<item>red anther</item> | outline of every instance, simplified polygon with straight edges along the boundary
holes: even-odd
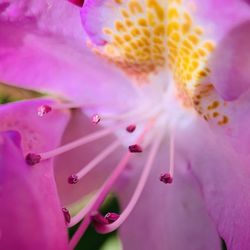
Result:
[[[85,1],[83,0],[67,0],[70,2],[80,7],[82,7]]]
[[[37,111],[38,116],[42,117],[46,114],[50,112],[52,109],[49,105],[43,105],[39,107]]]
[[[41,160],[41,156],[37,154],[31,153],[30,153],[26,155],[25,160],[28,165],[32,166],[38,164]]]
[[[68,177],[68,183],[70,184],[74,184],[78,183],[79,179],[77,175],[74,174]]]
[[[136,125],[134,124],[132,124],[126,127],[127,132],[132,133],[135,131],[136,127]]]
[[[71,216],[68,209],[66,208],[62,208],[62,210],[65,220],[66,223],[69,224],[71,220]]]
[[[98,114],[96,114],[92,116],[92,121],[94,124],[98,124],[100,122],[101,118]]]
[[[171,184],[173,181],[173,177],[168,173],[163,173],[159,176],[161,177],[159,178],[161,182],[165,183],[166,184]]]
[[[98,212],[93,212],[91,215],[91,216],[93,223],[102,224],[100,225],[105,225],[109,224],[109,223],[108,219],[107,219]]]
[[[106,214],[105,217],[108,221],[110,223],[111,223],[117,220],[120,216],[120,215],[116,213],[112,213],[110,212]]]
[[[128,148],[131,153],[141,153],[143,151],[141,147],[142,146],[137,145],[139,144],[133,144],[135,145],[130,145]]]

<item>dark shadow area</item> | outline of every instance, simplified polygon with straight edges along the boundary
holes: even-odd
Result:
[[[227,250],[226,244],[224,240],[221,238],[221,240],[222,250]]]
[[[90,250],[99,250],[101,247],[105,242],[107,240],[117,232],[114,232],[106,235],[98,234],[94,229],[92,225],[91,225],[86,232],[75,249],[76,250],[83,250],[81,249]],[[119,211],[120,211],[118,202],[116,198],[112,198],[110,202],[101,209],[101,213],[104,215],[108,212],[114,212],[119,213]],[[70,238],[73,235],[76,230],[78,226],[77,224],[76,226],[75,226],[69,230],[69,232]]]

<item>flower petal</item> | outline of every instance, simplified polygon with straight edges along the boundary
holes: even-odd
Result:
[[[29,250],[36,249],[44,250],[61,249],[67,249],[67,233],[64,220],[57,195],[55,185],[51,163],[47,162],[42,163],[38,168],[34,169],[30,168],[25,162],[20,147],[20,134],[16,132],[6,132],[0,134],[0,167],[1,175],[0,179],[1,193],[0,191],[1,203],[0,210],[1,216],[0,220],[1,232],[1,240],[0,244],[2,249],[25,249]]]
[[[52,100],[40,99],[35,100],[23,101],[1,105],[0,108],[0,118],[1,122],[0,127],[0,131],[15,130],[19,132],[22,136],[22,147],[25,154],[32,152],[37,153],[43,152],[55,148],[60,142],[60,140],[69,119],[69,113],[65,111],[54,111],[41,118],[37,113],[38,108],[42,105],[50,105],[54,102]]]
[[[226,100],[234,100],[238,98],[245,92],[249,89],[250,85],[250,78],[249,74],[250,62],[250,46],[249,42],[250,36],[250,17],[249,20],[238,26],[230,31],[223,39],[218,45],[210,61],[211,75],[211,79],[220,95]]]
[[[233,100],[237,98],[249,88],[250,83],[248,75],[249,61],[249,46],[250,14],[250,7],[246,0],[232,0],[228,1],[222,0],[216,1],[194,0],[191,9],[193,8],[193,14],[197,22],[201,24],[205,29],[206,37],[212,40],[215,44],[215,51],[210,56],[210,61],[208,67],[210,68],[211,74],[204,81],[211,82],[222,97],[226,100]]]
[[[238,154],[224,143],[224,141],[213,135],[206,127],[199,124],[187,133],[181,135],[183,149],[182,153],[190,163],[191,170],[196,178],[201,190],[210,214],[215,222],[220,235],[224,239],[229,250],[245,250],[249,249],[250,241],[250,233],[249,229],[250,217],[250,198],[249,191],[250,187],[249,180],[250,176],[249,163],[250,159],[249,156],[243,156]],[[189,141],[192,141],[192,145],[190,145]]]
[[[189,250],[212,249],[220,249],[220,241],[212,221],[207,214],[199,189],[192,177],[189,173],[184,162],[176,162],[176,168],[174,176],[174,182],[170,185],[159,182],[160,171],[166,171],[166,164],[162,164],[167,160],[166,153],[166,148],[162,148],[158,155],[155,163],[155,167],[152,172],[140,199],[134,210],[130,215],[120,230],[120,234],[122,238],[124,249],[157,249],[155,250],[169,249],[180,250],[185,249]],[[119,192],[123,206],[128,202],[132,189],[125,185]],[[134,170],[137,171],[138,165]]]
[[[104,181],[110,174],[113,168],[115,167],[119,160],[123,151],[125,152],[126,148],[122,150],[122,146],[118,147],[113,153],[96,166],[97,167],[85,176],[76,184],[68,184],[68,177],[75,174],[79,171],[109,145],[116,140],[115,135],[110,135],[72,150],[56,158],[55,163],[55,175],[59,194],[63,205],[67,206],[80,201],[85,196],[99,188]],[[94,125],[84,113],[79,110],[72,113],[72,118],[65,132],[62,140],[62,144],[70,142],[85,135],[98,131],[103,128],[97,125]]]
[[[108,65],[104,65],[101,60],[90,52],[85,44],[86,39],[81,26],[79,10],[76,6],[66,1],[41,1],[23,0],[17,2],[9,1],[5,4],[0,16],[0,34],[2,38],[0,42],[0,54],[1,58],[0,77],[1,81],[18,86],[61,95],[71,100],[85,104],[111,102],[106,97],[107,92],[114,95],[120,103],[126,101],[123,95],[118,94],[124,91],[131,95],[132,89],[127,79],[119,72],[113,69]]]

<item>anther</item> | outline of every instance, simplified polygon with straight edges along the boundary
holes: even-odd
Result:
[[[62,210],[65,220],[66,223],[69,224],[71,220],[71,216],[68,209],[66,208],[62,208]]]
[[[130,145],[128,148],[131,153],[141,153],[143,151],[141,146],[137,144],[133,144],[135,145]]]
[[[79,179],[80,178],[76,175],[74,174],[68,177],[68,183],[70,184],[74,184],[78,183]]]
[[[85,1],[83,0],[67,0],[70,2],[80,7],[82,7]]]
[[[168,173],[163,173],[159,176],[161,177],[159,178],[161,182],[165,183],[166,184],[171,184],[173,181],[173,177]]]
[[[128,126],[127,125],[126,130],[127,132],[132,133],[135,131],[136,127],[136,125],[134,124],[132,124]]]
[[[101,118],[98,114],[96,114],[92,116],[92,123],[97,124],[100,122]]]
[[[41,160],[41,156],[37,154],[31,153],[30,153],[26,155],[25,160],[28,165],[32,166],[38,164]]]
[[[37,111],[37,115],[40,117],[42,117],[52,111],[52,107],[48,105],[43,105],[39,107]]]
[[[103,216],[98,212],[94,212],[91,214],[91,218],[94,224],[95,223],[102,225],[106,225],[109,224],[109,220]]]
[[[112,213],[110,212],[108,213],[103,217],[108,220],[109,223],[112,223],[117,220],[120,216],[120,215],[116,213]]]

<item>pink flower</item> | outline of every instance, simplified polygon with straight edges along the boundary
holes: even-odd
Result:
[[[99,233],[106,233],[118,228],[125,249],[170,249],[179,250],[220,249],[220,237],[224,239],[229,250],[248,250],[250,243],[250,197],[249,193],[250,161],[249,96],[250,6],[247,0],[194,0],[190,1],[178,0],[118,0],[56,1],[22,0],[14,2],[8,0],[0,4],[0,81],[10,84],[47,93],[51,98],[12,103],[0,107],[1,131],[17,130],[21,135],[21,143],[18,132],[3,132],[0,137],[1,201],[0,240],[2,249],[65,249],[73,249],[91,221]],[[111,212],[104,217],[97,211],[109,192],[117,192],[123,211],[120,215]],[[83,220],[82,224],[68,245],[66,239],[65,221],[69,227]],[[72,205],[92,193],[90,202],[74,215],[71,210]]]

